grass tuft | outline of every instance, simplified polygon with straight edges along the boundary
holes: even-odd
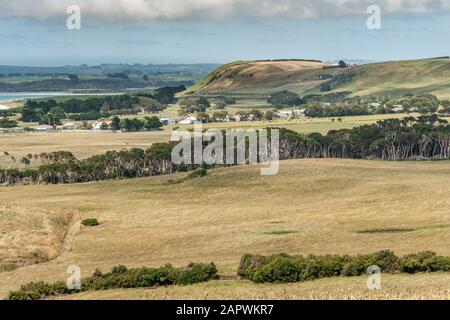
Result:
[[[268,231],[264,232],[264,234],[269,235],[282,235],[293,234],[298,233],[298,231],[292,230],[270,230],[272,231]]]
[[[417,229],[411,228],[372,228],[374,229],[369,229],[361,230],[357,231],[357,233],[362,234],[370,234],[389,233],[405,233],[417,231]]]

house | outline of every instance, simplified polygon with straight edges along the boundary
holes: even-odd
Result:
[[[101,130],[102,122],[97,121],[93,123],[92,126],[92,130],[95,131],[99,131]]]
[[[15,127],[13,128],[0,128],[0,134],[4,134],[17,133],[24,133],[25,131],[25,129],[21,127]]]
[[[175,121],[173,119],[169,118],[161,118],[160,121],[163,125],[171,125],[175,124]]]
[[[292,119],[294,115],[292,111],[283,111],[281,110],[276,113],[276,114],[279,118],[288,119]]]
[[[52,126],[48,125],[41,125],[35,128],[35,130],[39,132],[46,132],[54,130],[54,128]]]
[[[403,106],[404,105],[394,105],[393,107],[393,111],[399,113],[404,111]]]
[[[76,130],[78,129],[78,125],[75,123],[65,123],[67,124],[63,124],[62,127],[63,130]]]
[[[233,120],[237,122],[245,121],[246,120],[246,116],[242,114],[236,114],[232,116],[231,117],[232,122]]]
[[[92,124],[92,130],[95,131],[108,130],[112,130],[112,121],[110,120],[106,121],[97,121]],[[108,126],[105,129],[104,127],[103,129],[104,125]]]
[[[180,125],[187,125],[192,124],[197,121],[197,118],[195,117],[190,117],[186,118],[180,121],[179,122]]]
[[[10,133],[23,133],[25,132],[25,128],[21,127],[13,127],[15,128],[11,128],[9,129]]]

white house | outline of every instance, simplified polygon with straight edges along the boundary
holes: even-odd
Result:
[[[394,112],[402,112],[404,111],[403,106],[404,105],[394,105],[393,108]]]
[[[161,118],[160,121],[163,125],[171,125],[175,124],[175,121],[173,119],[169,118]]]
[[[41,125],[35,128],[35,130],[39,132],[45,132],[52,131],[53,129],[53,127],[48,125]]]
[[[234,121],[239,122],[247,120],[244,118],[247,118],[243,115],[239,114],[234,114],[236,115],[232,115],[231,118],[232,119],[234,119]]]
[[[293,116],[294,114],[295,118],[300,118],[305,116],[305,111],[307,110],[303,109],[294,109],[293,112]]]
[[[78,125],[74,123],[67,123],[60,126],[57,126],[56,129],[59,130],[76,130],[78,129]]]
[[[92,126],[92,130],[96,131],[100,131],[101,129],[102,122],[97,121],[93,123]]]
[[[186,118],[180,121],[179,122],[180,125],[186,125],[193,124],[196,120],[197,122],[197,118],[195,117],[189,117],[187,118]]]
[[[285,119],[289,119],[293,118],[293,114],[294,115],[292,111],[285,111],[281,110],[277,112],[276,115],[281,118]]]

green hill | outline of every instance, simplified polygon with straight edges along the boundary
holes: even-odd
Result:
[[[324,88],[328,92],[351,91],[353,95],[365,96],[374,95],[398,97],[408,93],[416,94],[425,93],[435,94],[441,98],[450,98],[450,59],[446,57],[432,59],[397,61],[351,66],[347,68],[331,68],[327,63],[314,61],[291,60],[269,61],[239,62],[223,66],[186,91],[192,94],[234,94],[239,95],[246,94],[250,95],[267,94],[282,90],[289,90],[303,95],[313,93],[321,93]]]

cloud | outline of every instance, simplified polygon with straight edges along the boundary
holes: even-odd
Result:
[[[385,14],[396,13],[423,13],[450,10],[450,0],[0,0],[0,16],[32,18],[42,20],[60,19],[67,16],[66,10],[69,5],[80,5],[84,17],[108,21],[163,21],[208,20],[253,19],[284,18],[291,19],[304,19],[361,14],[365,14],[368,7],[373,4],[379,5]]]

